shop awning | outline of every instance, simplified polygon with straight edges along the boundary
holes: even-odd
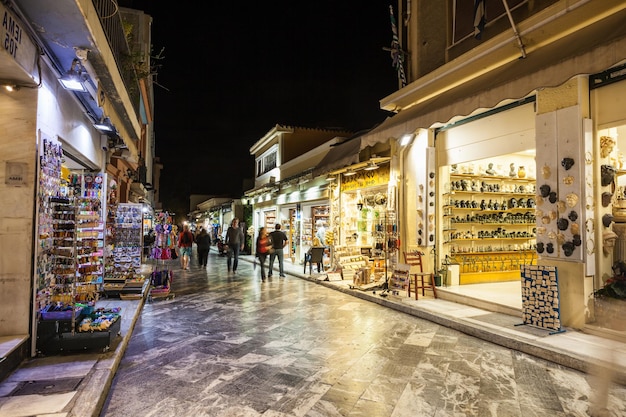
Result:
[[[609,16],[592,16],[594,5],[589,3],[575,12],[589,14],[589,20],[596,18],[587,25],[565,34],[567,22],[559,22],[562,27],[557,29],[554,21],[526,29],[520,25],[520,32],[527,45],[527,57],[520,59],[518,50],[510,39],[493,39],[475,50],[475,54],[461,62],[452,61],[386,98],[381,101],[381,107],[387,108],[394,107],[403,109],[361,137],[361,149],[392,138],[397,138],[421,128],[431,128],[449,123],[455,119],[468,116],[479,110],[493,108],[502,103],[518,100],[533,94],[538,89],[558,86],[576,75],[599,73],[626,60],[626,12],[624,4],[615,5],[620,10]]]
[[[334,170],[351,165],[359,161],[359,153],[361,149],[361,137],[355,137],[357,138],[350,139],[340,144],[331,147],[327,154],[313,170],[313,177],[316,177]]]

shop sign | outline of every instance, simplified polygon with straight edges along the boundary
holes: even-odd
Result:
[[[30,74],[34,71],[34,62],[36,62],[36,49],[33,43],[25,31],[25,25],[22,25],[21,21],[0,3],[0,17],[2,24],[0,31],[0,37],[3,49],[9,55],[26,71]]]
[[[26,179],[28,164],[19,162],[6,162],[6,173],[5,184],[11,186],[26,186]]]
[[[347,176],[342,176],[341,190],[342,192],[355,190],[370,187],[384,185],[388,185],[390,176],[389,166],[387,165],[371,171],[363,170],[359,171],[354,175],[346,177]]]

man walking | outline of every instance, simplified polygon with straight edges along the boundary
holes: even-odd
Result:
[[[281,229],[281,225],[277,223],[274,231],[270,233],[270,237],[272,245],[273,251],[270,255],[269,270],[268,276],[271,277],[273,270],[274,260],[278,257],[279,273],[279,277],[285,277],[284,272],[284,247],[288,240],[287,236]]]
[[[228,272],[236,273],[238,266],[239,257],[240,251],[244,249],[244,241],[245,237],[243,231],[239,226],[239,219],[235,217],[232,221],[230,226],[227,230],[225,240],[225,244],[227,244],[229,248],[227,254],[227,262]]]

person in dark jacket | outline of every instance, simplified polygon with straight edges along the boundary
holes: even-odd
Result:
[[[195,238],[195,241],[197,245],[198,258],[199,266],[205,267],[207,266],[208,256],[210,248],[211,242],[211,237],[202,226],[199,231]]]
[[[276,223],[274,231],[270,233],[270,238],[272,245],[273,250],[270,256],[269,267],[269,271],[268,276],[271,277],[273,270],[274,260],[278,257],[279,273],[279,277],[285,277],[284,272],[284,249],[285,245],[288,241],[286,234],[282,231],[280,223]]]
[[[240,227],[238,218],[234,218],[231,223],[230,227],[227,230],[225,240],[225,244],[228,245],[227,258],[227,262],[228,272],[236,273],[238,267],[239,253],[244,247],[244,241],[245,237],[243,231]]]

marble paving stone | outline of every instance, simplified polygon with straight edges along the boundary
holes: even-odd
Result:
[[[584,417],[594,392],[589,375],[478,339],[472,336],[305,280],[289,278],[261,283],[256,272],[244,261],[235,277],[226,275],[223,259],[215,257],[216,265],[177,274],[174,283],[175,298],[146,304],[136,325],[100,417],[136,416],[301,417],[408,417],[489,416],[500,417],[553,416]],[[609,407],[612,417],[626,415],[626,387],[610,384]],[[481,310],[458,307],[451,302],[448,311],[469,317]],[[485,315],[475,319],[489,325],[502,319],[496,316]]]

